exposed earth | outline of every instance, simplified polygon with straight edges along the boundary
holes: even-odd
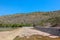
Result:
[[[27,37],[28,38],[33,35],[39,35],[48,37],[53,38],[59,38],[59,36],[55,36],[48,33],[47,33],[40,31],[37,30],[32,27],[21,27],[23,28],[18,28],[14,30],[10,31],[1,31],[0,34],[0,40],[13,40],[16,36],[23,37]]]

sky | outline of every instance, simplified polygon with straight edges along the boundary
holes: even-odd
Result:
[[[3,15],[7,15],[19,13],[25,13],[34,12],[38,12],[45,11],[43,12],[50,11],[60,10],[60,0],[0,0],[0,16]]]

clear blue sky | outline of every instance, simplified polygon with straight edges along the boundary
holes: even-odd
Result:
[[[60,10],[60,0],[0,0],[0,15],[6,15],[10,14],[19,13],[29,12],[42,11],[47,11]]]

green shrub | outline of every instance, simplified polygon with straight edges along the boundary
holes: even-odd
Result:
[[[44,26],[44,25],[46,21],[45,20],[41,20],[38,24],[38,25],[43,26]]]
[[[0,27],[4,27],[2,28],[6,27],[5,28],[9,27],[13,28],[25,26],[32,26],[32,24],[18,24],[14,23],[16,24],[0,24]]]

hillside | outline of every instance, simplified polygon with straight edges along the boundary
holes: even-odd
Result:
[[[60,17],[60,9],[59,11],[55,11],[47,12],[33,12],[25,14],[17,14],[4,16],[0,16],[0,25],[3,24],[34,24],[38,25],[42,24],[41,22],[43,22],[51,18]],[[42,21],[42,20],[43,20],[44,21]],[[60,21],[60,20],[59,19],[59,21]],[[40,23],[41,24],[39,24],[39,23]]]

